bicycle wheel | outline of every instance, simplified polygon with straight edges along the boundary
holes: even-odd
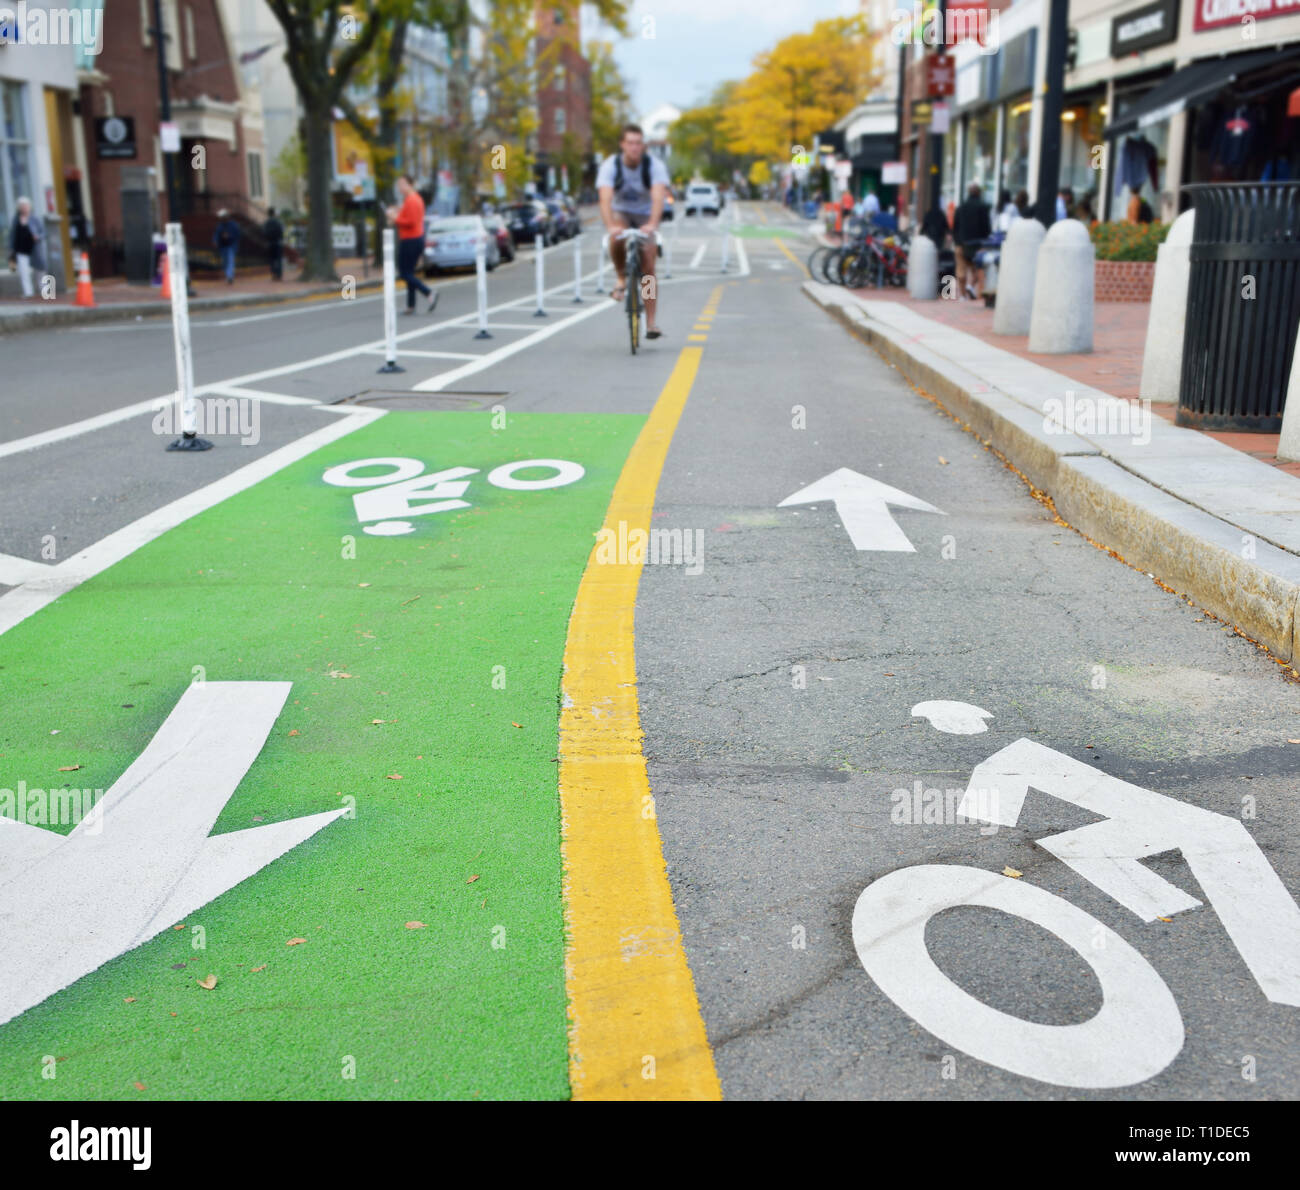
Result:
[[[832,250],[829,245],[818,245],[808,257],[806,265],[808,272],[814,280],[821,276],[825,258]]]
[[[844,250],[843,248],[833,248],[823,260],[822,269],[822,278],[828,284],[839,284],[839,262]]]
[[[638,349],[640,326],[640,276],[639,253],[629,252],[626,279],[626,306],[628,318],[631,354],[635,355]]]
[[[844,252],[840,258],[838,273],[838,280],[840,284],[850,288],[858,288],[861,284],[861,278],[870,255],[864,248],[854,247]]]

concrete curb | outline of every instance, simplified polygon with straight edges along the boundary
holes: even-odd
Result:
[[[111,303],[91,308],[68,306],[57,306],[37,312],[0,315],[0,335],[53,326],[82,325],[141,317],[171,317],[170,303],[159,297],[147,302]],[[191,312],[215,311],[235,308],[290,304],[313,299],[325,294],[337,294],[338,286],[331,284],[298,291],[288,295],[274,294],[252,294],[213,298],[200,298],[192,300],[189,305]],[[382,277],[357,281],[356,288],[358,292],[382,287]]]
[[[1047,430],[1042,414],[989,385],[969,371],[870,316],[848,297],[815,282],[804,282],[804,293],[876,350],[904,376],[937,399],[1024,474],[1031,484],[1051,497],[1063,519],[1134,566],[1190,598],[1268,648],[1279,660],[1290,663],[1300,656],[1297,611],[1300,600],[1300,556],[1277,547],[1151,483],[1114,460],[1103,447],[1074,433]]]

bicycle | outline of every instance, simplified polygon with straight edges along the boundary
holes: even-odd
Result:
[[[641,289],[641,245],[648,237],[638,229],[628,228],[620,234],[626,242],[625,285],[625,307],[627,311],[631,354],[636,355],[640,339],[640,321],[642,308]]]

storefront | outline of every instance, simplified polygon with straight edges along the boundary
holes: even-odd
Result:
[[[1021,190],[1032,193],[1036,180],[1031,175],[1031,161],[1034,150],[1034,129],[1032,91],[1034,77],[1038,30],[1032,27],[1006,43],[1000,52],[1001,62],[998,81],[997,97],[1005,105],[1001,151],[1000,190],[1013,198]],[[1000,196],[989,194],[989,200],[1001,202]]]

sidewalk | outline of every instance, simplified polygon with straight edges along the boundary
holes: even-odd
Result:
[[[1150,408],[1165,415],[1146,420],[1135,398],[1147,309],[1137,302],[1096,305],[1098,350],[1088,355],[1029,355],[1023,339],[991,335],[992,312],[973,302],[911,302],[904,293],[851,292],[809,280],[803,289],[996,450],[1053,501],[1060,516],[1076,529],[1235,626],[1285,663],[1300,658],[1296,604],[1300,598],[1300,478],[1293,467],[1274,465],[1275,436],[1204,433],[1172,425],[1172,407]]]
[[[0,335],[49,324],[68,325],[135,316],[170,316],[170,301],[162,297],[159,286],[128,284],[122,277],[93,280],[95,308],[74,306],[75,289],[49,302],[37,299],[0,302]],[[244,267],[231,285],[217,273],[202,273],[193,278],[194,297],[190,298],[190,310],[218,309],[274,304],[340,292],[336,283],[301,282],[296,279],[301,266],[286,265],[282,282],[271,281],[268,267]],[[358,292],[381,285],[383,271],[360,257],[339,258],[334,262],[338,276],[355,276]]]
[[[1099,388],[1118,398],[1139,400],[1139,389],[1150,304],[1145,302],[1099,302],[1094,305],[1094,350],[1090,353],[1047,356],[1029,354],[1026,336],[992,336],[994,311],[985,307],[981,301],[938,301],[914,304],[903,289],[860,289],[853,292],[856,297],[869,301],[894,301],[913,306],[927,317],[962,331],[986,337],[1000,347],[1025,359],[1047,365],[1089,387]],[[1300,462],[1283,463],[1275,458],[1280,434],[1259,434],[1230,431],[1195,431],[1300,477]],[[1172,422],[1177,411],[1174,403],[1151,403],[1152,412]]]

